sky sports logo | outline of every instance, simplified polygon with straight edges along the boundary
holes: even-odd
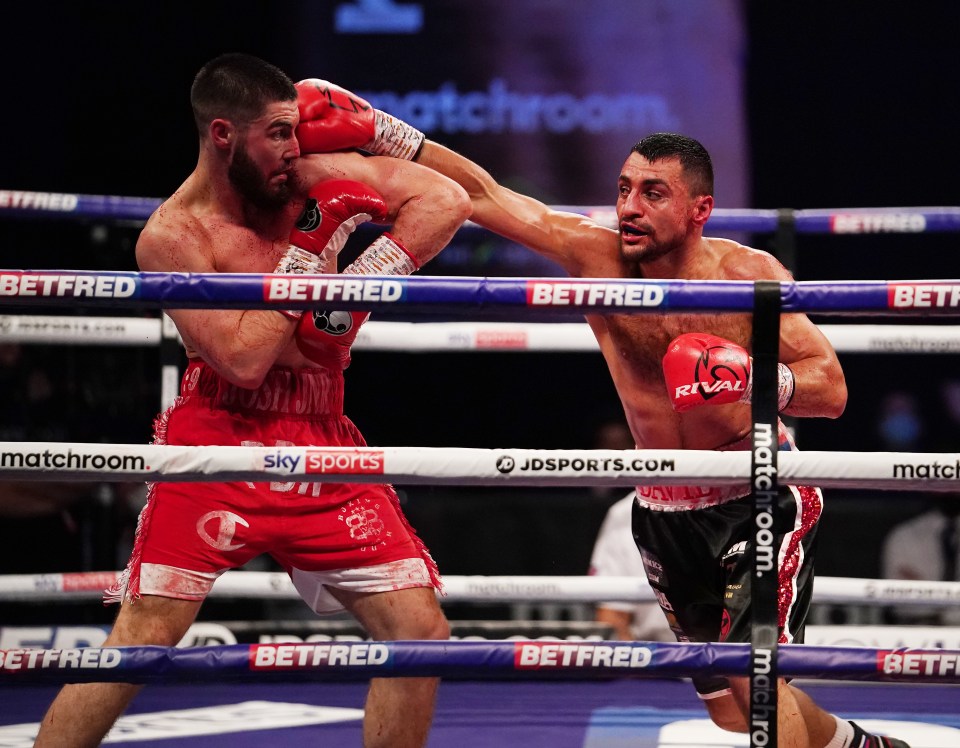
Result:
[[[334,449],[314,450],[307,449],[302,472],[306,474],[384,474],[384,452],[379,450],[338,450]],[[279,470],[289,474],[298,473],[302,459],[300,455],[281,452],[280,451],[264,456],[264,470],[269,471]]]
[[[323,451],[307,451],[306,458],[305,472],[309,474],[384,474],[384,453],[380,451],[347,451],[325,450]]]

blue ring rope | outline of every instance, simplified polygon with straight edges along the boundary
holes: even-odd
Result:
[[[275,644],[244,644],[187,648],[149,646],[55,650],[0,650],[0,684],[67,682],[116,682],[149,683],[181,681],[256,681],[282,679],[364,680],[374,677],[410,677],[437,676],[449,679],[597,679],[627,677],[667,678],[712,675],[747,675],[751,648],[746,644],[712,643],[521,641],[450,642],[442,641],[338,642]],[[959,651],[903,648],[884,650],[870,648],[794,645],[779,647],[780,676],[916,683],[960,683]]]
[[[715,209],[707,225],[714,231],[740,231],[756,233],[775,233],[785,218],[792,222],[797,233],[811,234],[922,233],[960,232],[960,207],[883,207],[879,208],[794,209]],[[145,221],[162,202],[160,198],[27,191],[0,189],[0,216],[28,218],[35,217],[61,217],[79,219],[107,219]],[[601,222],[609,221],[615,212],[613,206],[554,206],[559,210],[584,214]]]
[[[150,273],[60,270],[0,270],[0,305],[85,306],[139,308],[302,309],[325,308],[456,314],[483,312],[488,316],[533,312],[549,316],[677,311],[749,312],[753,309],[753,281],[721,281],[537,278],[328,276],[282,276],[255,274],[191,273]],[[960,280],[906,281],[781,282],[782,311],[836,314],[900,314],[956,316],[960,311]],[[302,290],[299,296],[289,295],[291,282]]]

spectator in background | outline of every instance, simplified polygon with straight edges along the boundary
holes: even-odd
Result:
[[[881,451],[919,451],[925,436],[924,422],[918,398],[910,392],[897,390],[888,393],[881,399],[878,410],[877,431]]]
[[[35,346],[30,352],[18,343],[1,343],[0,348],[0,386],[3,392],[2,418],[0,418],[0,441],[64,441],[69,432],[68,421],[71,410],[69,401],[64,395],[57,376],[58,370],[45,361],[44,350]]]
[[[612,417],[600,422],[594,431],[592,444],[591,448],[601,450],[631,450],[637,448],[628,425],[622,417]],[[622,491],[621,487],[594,486],[590,488],[591,497],[599,499],[607,499],[612,501],[618,497]],[[629,515],[627,525],[629,526]]]
[[[937,417],[933,424],[936,431],[933,451],[946,452],[960,452],[960,379],[948,379],[941,382],[938,391],[940,399],[936,412]]]
[[[944,581],[960,581],[960,492],[934,498],[930,508],[920,514],[897,525],[889,532],[883,542],[881,554],[882,575],[889,579]],[[944,625],[960,625],[960,611],[948,608],[910,607],[894,612],[896,623]]]
[[[13,481],[0,481],[0,569],[4,573],[45,573],[82,570],[91,553],[83,533],[85,509],[97,488],[96,483]],[[69,433],[70,404],[58,385],[57,370],[45,362],[44,349],[40,347],[25,348],[20,343],[0,343],[0,387],[4,393],[0,413],[0,441],[19,442],[65,441]]]
[[[608,511],[598,534],[591,558],[589,574],[595,576],[624,576],[646,579],[646,573],[641,555],[633,539],[631,527],[631,515],[635,494],[632,490],[628,495],[615,502]],[[664,613],[656,602],[640,602],[606,601],[597,604],[595,618],[597,622],[612,625],[616,640],[671,641],[675,639]]]
[[[46,573],[81,570],[83,566],[84,540],[81,530],[83,505],[90,500],[98,486],[93,483],[13,481],[1,481],[0,486],[0,568],[3,573]]]

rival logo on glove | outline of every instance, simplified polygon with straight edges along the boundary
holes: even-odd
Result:
[[[669,344],[663,359],[663,370],[668,396],[675,411],[681,412],[706,404],[716,405],[740,402],[747,398],[751,387],[749,354],[745,349],[733,342],[707,333],[686,333],[677,337]]]
[[[673,396],[678,397],[691,395],[699,393],[706,400],[722,392],[730,391],[733,392],[745,392],[745,387],[742,381],[738,381],[734,382],[726,380],[718,380],[712,383],[708,382],[695,382],[689,385],[682,385],[676,388]]]
[[[749,369],[741,364],[730,360],[728,356],[729,350],[726,346],[711,346],[706,349],[697,360],[693,372],[693,383],[675,387],[674,397],[682,397],[699,393],[704,400],[708,400],[723,392],[745,392],[747,382],[749,378]],[[718,352],[717,356],[711,356],[712,352]]]

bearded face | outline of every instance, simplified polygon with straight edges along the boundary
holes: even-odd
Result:
[[[646,262],[653,262],[668,254],[680,243],[672,238],[662,242],[660,237],[649,233],[646,238],[646,243],[641,246],[625,242],[623,237],[626,232],[622,229],[619,240],[621,257],[628,264],[639,266]]]
[[[250,155],[245,138],[239,141],[233,153],[228,170],[228,179],[237,191],[254,206],[263,210],[278,210],[286,206],[293,198],[296,189],[295,172],[289,171],[289,178],[275,185],[271,185],[271,177],[265,174]]]

